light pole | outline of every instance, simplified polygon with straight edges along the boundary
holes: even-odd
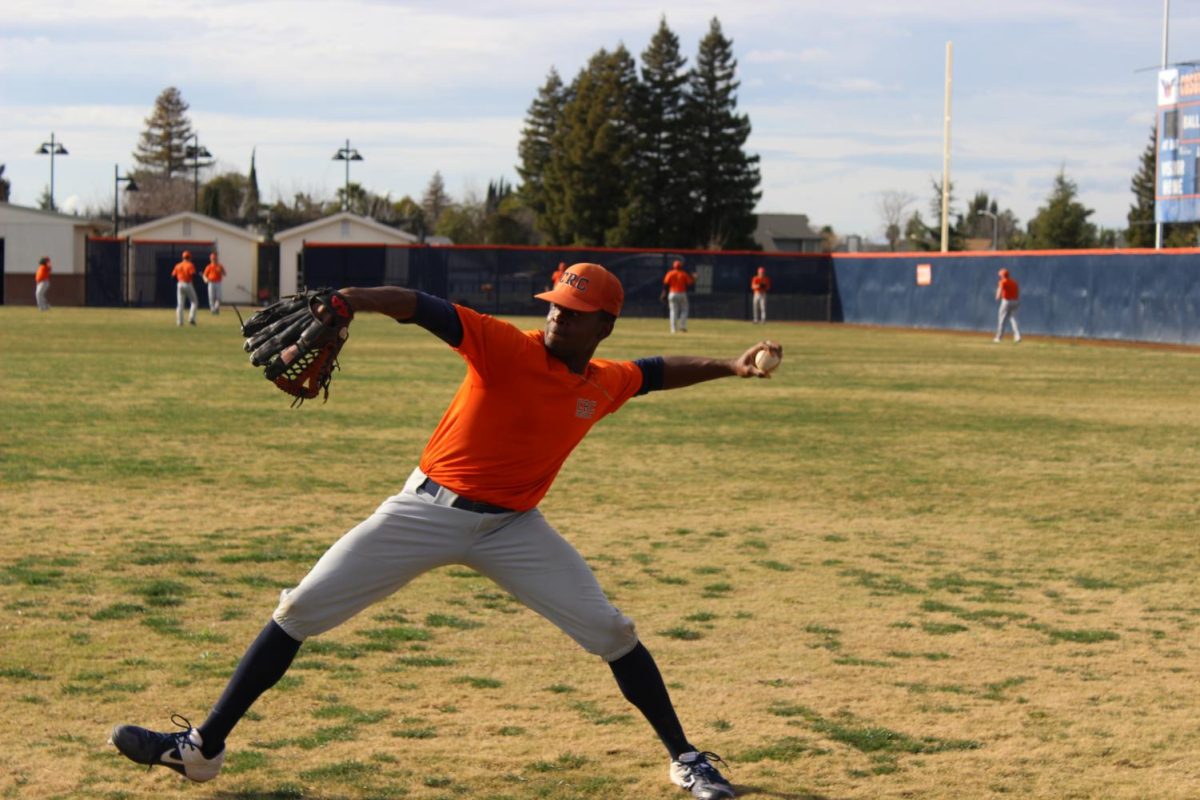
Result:
[[[127,191],[138,191],[138,186],[132,177],[128,176],[120,176],[119,171],[119,165],[114,165],[114,199],[113,222],[113,235],[116,236],[118,232],[119,210],[119,190],[121,182],[128,182]]]
[[[198,133],[194,133],[188,138],[196,143],[195,144],[186,146],[184,156],[185,160],[191,160],[194,172],[194,211],[198,213],[198,173],[201,159],[211,158],[212,154],[198,142]]]
[[[360,161],[364,160],[357,150],[351,148],[349,139],[347,139],[344,147],[339,149],[332,160],[343,160],[346,162],[345,169],[345,184],[343,202],[343,210],[347,210],[349,205],[349,188],[350,184],[349,171],[351,161]]]
[[[998,218],[996,214],[985,209],[981,209],[979,213],[992,219],[993,225],[992,248],[993,252],[998,249]]]
[[[48,142],[43,142],[35,153],[50,156],[50,192],[49,196],[50,202],[50,211],[56,210],[54,199],[54,159],[56,155],[69,155],[68,151],[64,147],[61,142],[56,141],[54,132],[52,132]]]

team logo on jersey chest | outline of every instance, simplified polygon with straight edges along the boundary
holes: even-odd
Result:
[[[597,407],[598,401],[585,398],[578,398],[576,407],[575,416],[582,419],[590,419],[594,417]]]

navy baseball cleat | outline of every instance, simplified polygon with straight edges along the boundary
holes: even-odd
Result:
[[[671,763],[670,776],[672,782],[684,789],[689,790],[694,797],[700,800],[718,800],[735,797],[735,792],[730,784],[710,762],[710,758],[724,764],[722,759],[712,752],[693,752],[681,754],[677,759]]]
[[[171,720],[186,730],[174,733],[160,733],[131,725],[118,725],[112,730],[109,741],[125,756],[136,763],[152,766],[160,764],[176,771],[193,782],[204,782],[215,778],[221,770],[225,757],[225,748],[211,758],[205,758],[201,751],[202,741],[200,733],[185,719],[176,715]]]

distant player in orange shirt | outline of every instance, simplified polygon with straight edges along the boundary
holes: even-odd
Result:
[[[687,332],[687,326],[689,307],[687,289],[694,284],[694,277],[683,269],[683,262],[675,260],[663,280],[663,290],[660,296],[660,300],[665,297],[669,304],[670,326],[670,333]]]
[[[356,311],[382,313],[404,323],[417,323],[448,344],[465,361],[466,375],[403,489],[335,543],[295,588],[284,592],[271,620],[249,648],[203,726],[163,734],[128,724],[113,728],[112,741],[125,756],[140,764],[164,765],[197,782],[215,778],[224,762],[226,738],[257,698],[285,674],[305,639],[332,629],[431,569],[461,563],[489,578],[560,629],[583,648],[607,662],[623,695],[644,715],[669,752],[671,781],[705,800],[734,797],[734,790],[711,762],[717,758],[693,745],[685,734],[656,663],[640,639],[633,622],[609,601],[588,564],[569,542],[555,531],[537,508],[568,455],[597,422],[636,396],[729,376],[768,378],[754,363],[759,351],[783,352],[780,344],[763,340],[732,359],[668,355],[622,362],[593,358],[596,349],[612,332],[625,297],[619,279],[597,264],[575,264],[550,291],[536,296],[550,303],[544,329],[527,331],[445,300],[402,287],[346,288],[339,291]]]
[[[176,312],[177,326],[183,326],[183,312],[185,300],[190,302],[189,324],[195,327],[198,302],[197,294],[192,282],[195,276],[196,270],[191,258],[190,252],[185,250],[182,254],[181,261],[176,264],[171,274],[177,281],[177,305]]]
[[[209,308],[212,313],[221,314],[221,283],[226,275],[223,264],[217,260],[217,253],[212,251],[209,255],[209,265],[204,267],[204,282],[209,285]]]
[[[771,281],[766,275],[765,267],[759,266],[756,275],[751,279],[753,323],[757,324],[765,323],[767,315],[767,295],[771,287]]]
[[[565,262],[560,262],[557,268],[552,274],[550,284],[547,288],[547,291],[551,290],[559,281],[567,269]]]
[[[50,307],[47,297],[50,285],[50,278],[52,271],[51,258],[44,256],[39,260],[39,264],[35,274],[35,299],[37,307],[41,311],[48,311]]]
[[[999,279],[996,290],[995,298],[999,303],[998,323],[994,342],[999,343],[1002,339],[1004,327],[1006,320],[1011,326],[1014,337],[1014,343],[1020,343],[1021,337],[1017,322],[1017,313],[1019,305],[1019,284],[1010,277],[1009,269],[1000,269],[998,273]]]
[[[210,309],[213,315],[219,315],[222,298],[222,281],[226,274],[224,266],[219,263],[217,254],[214,250],[210,255],[209,263],[203,271],[203,278],[208,287],[208,297]]]

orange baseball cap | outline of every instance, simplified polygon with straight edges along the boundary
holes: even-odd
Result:
[[[588,312],[603,310],[615,316],[619,316],[623,303],[624,295],[622,286],[618,278],[602,266],[591,263],[579,263],[568,268],[551,291],[538,294],[535,297],[575,311]]]
[[[672,264],[672,268],[681,268],[682,266],[682,262],[678,260],[674,260]]]
[[[1000,277],[1008,278],[1009,274],[1009,269],[1001,268],[998,273]]]
[[[181,257],[185,259],[189,259],[191,256],[190,252],[186,250],[184,250]]]

